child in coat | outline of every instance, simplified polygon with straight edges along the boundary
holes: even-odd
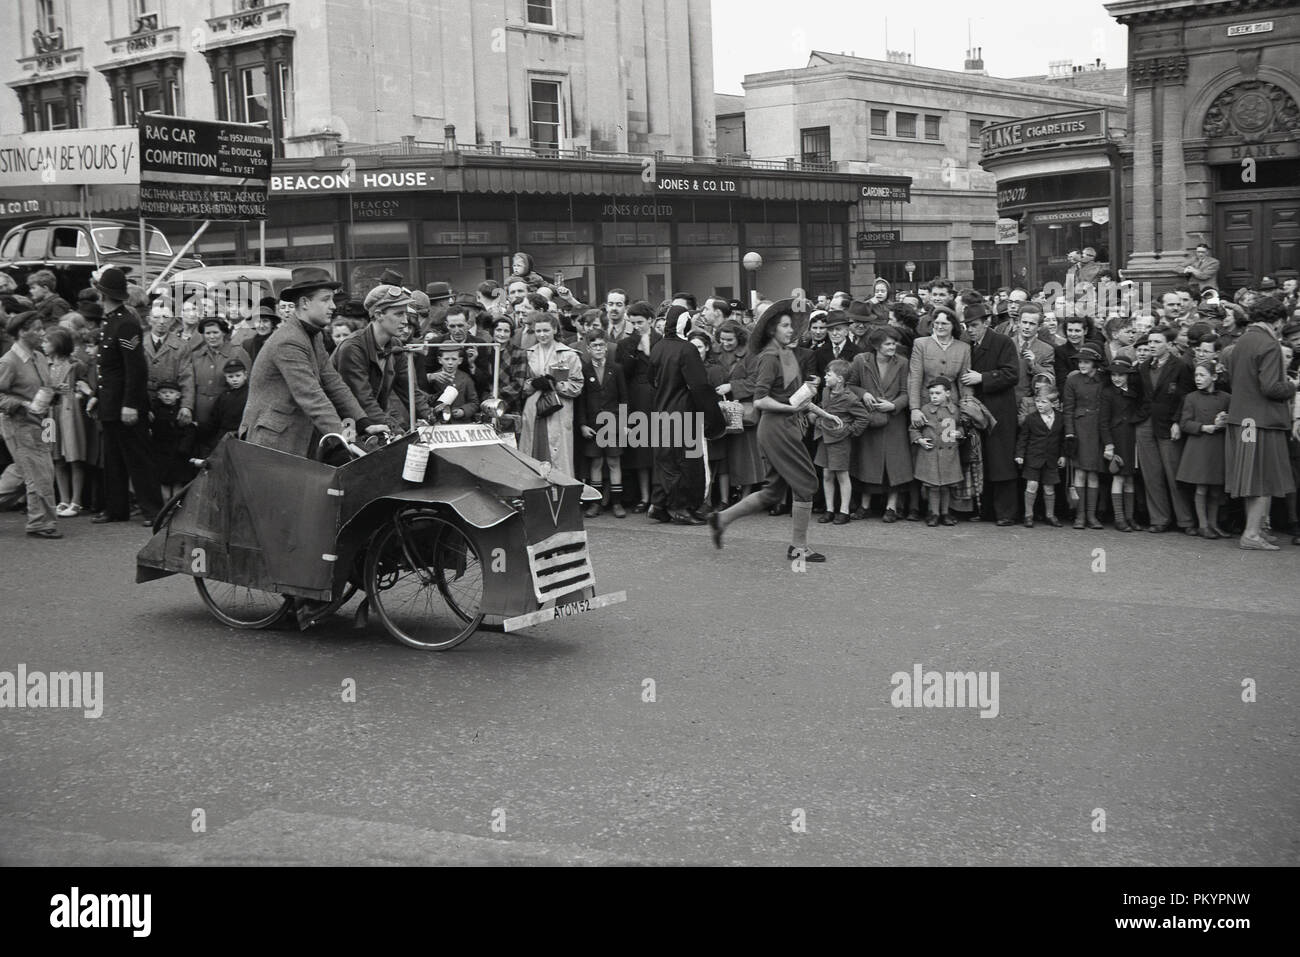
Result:
[[[1065,424],[1063,415],[1056,411],[1057,394],[1053,391],[1044,391],[1035,397],[1036,411],[1028,416],[1018,433],[1015,460],[1022,469],[1022,476],[1026,481],[1024,500],[1025,515],[1024,526],[1032,529],[1034,509],[1040,485],[1043,490],[1047,522],[1054,527],[1062,527],[1055,515],[1055,488],[1060,480],[1059,469],[1065,466],[1064,449]]]
[[[199,424],[198,456],[190,464],[199,465],[211,453],[226,435],[237,433],[248,398],[247,369],[243,360],[236,358],[225,363],[223,373],[227,388],[215,401],[206,421]]]
[[[1103,455],[1112,478],[1111,494],[1117,532],[1130,532],[1137,530],[1135,511],[1136,428],[1147,416],[1134,375],[1135,364],[1129,357],[1121,356],[1111,360],[1109,380],[1100,397],[1099,429],[1103,446]]]
[[[863,434],[867,427],[870,413],[862,400],[862,394],[845,384],[851,365],[843,358],[830,361],[825,371],[825,383],[821,403],[824,412],[839,419],[841,424],[837,427],[834,423],[818,416],[814,429],[814,437],[817,443],[814,464],[824,470],[823,488],[827,508],[819,523],[849,524],[851,477],[852,439]],[[839,509],[835,509],[835,488],[839,489]]]
[[[955,526],[958,522],[948,513],[952,490],[963,478],[959,447],[963,433],[959,426],[960,414],[951,397],[953,384],[945,377],[941,376],[931,380],[926,389],[928,402],[919,410],[926,420],[921,427],[911,426],[908,434],[916,448],[914,455],[914,476],[928,490],[929,512],[927,526]]]
[[[196,438],[196,426],[192,423],[183,426],[178,420],[181,394],[179,384],[174,381],[161,381],[158,386],[157,395],[151,404],[150,419],[151,449],[156,466],[159,483],[165,498],[170,498],[178,487],[187,483],[193,476],[193,468],[190,463]]]
[[[1177,481],[1195,485],[1195,507],[1201,536],[1209,540],[1226,536],[1217,524],[1225,484],[1225,434],[1229,397],[1216,389],[1215,366],[1212,360],[1197,364],[1194,375],[1197,390],[1184,398],[1179,424],[1180,431],[1185,438],[1183,452],[1176,476]]]
[[[613,350],[604,331],[595,327],[587,335],[587,357],[582,363],[585,387],[578,401],[581,414],[579,429],[583,454],[589,465],[590,481],[593,488],[603,493],[601,500],[592,503],[583,515],[590,518],[597,518],[607,503],[616,518],[626,518],[626,512],[622,503],[623,494],[621,460],[623,439],[619,427],[619,407],[627,405],[627,389],[622,367],[612,356]],[[609,475],[609,487],[605,489],[603,479],[606,469]]]

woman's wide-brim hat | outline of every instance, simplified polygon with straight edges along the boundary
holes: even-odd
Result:
[[[750,340],[756,350],[761,348],[769,342],[777,324],[783,315],[794,316],[794,301],[791,297],[774,301],[764,310],[757,320],[751,335]]]
[[[316,267],[300,267],[293,270],[291,276],[291,284],[282,290],[279,297],[281,301],[295,302],[298,297],[306,295],[321,289],[339,290],[344,284],[335,280],[327,270]]]

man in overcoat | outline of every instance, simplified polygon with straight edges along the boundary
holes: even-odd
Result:
[[[306,458],[320,435],[343,432],[343,419],[351,419],[369,432],[385,431],[388,426],[368,420],[355,397],[330,363],[320,337],[335,313],[334,291],[342,287],[323,268],[303,267],[294,270],[291,285],[281,291],[280,299],[294,304],[294,314],[279,325],[257,356],[250,379],[248,401],[240,428],[240,437],[252,443]]]
[[[983,460],[985,486],[983,495],[986,505],[991,501],[997,526],[1007,527],[1014,523],[1017,502],[1018,472],[1014,459],[1017,434],[1017,409],[1016,388],[1020,375],[1020,363],[1011,339],[989,328],[989,311],[982,303],[965,307],[965,324],[971,344],[971,371],[961,376],[963,386],[971,388],[975,397],[985,405],[997,421],[993,429],[984,435]]]

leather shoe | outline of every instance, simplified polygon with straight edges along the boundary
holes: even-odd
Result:
[[[1034,522],[1032,518],[1026,518],[1023,523],[1023,525],[1026,529],[1030,529],[1034,528]]]
[[[818,524],[830,524],[835,518],[834,514],[828,512],[820,515],[818,519]]]
[[[635,504],[632,509],[632,512],[638,514],[647,512],[650,507],[649,503],[643,501]]]
[[[1063,527],[1063,523],[1059,519],[1054,516],[1048,516],[1047,521],[1050,526],[1057,528]]]
[[[1278,550],[1279,546],[1270,543],[1262,539],[1252,539],[1244,536],[1239,539],[1239,548],[1247,550]]]
[[[850,516],[846,513],[840,512],[835,514],[833,520],[833,524],[838,525],[845,525],[850,523]]]
[[[891,524],[898,521],[898,515],[896,510],[892,508],[887,508],[882,517],[882,522]]]
[[[646,514],[649,520],[661,523],[670,523],[673,519],[669,512],[665,509],[658,506],[652,505],[648,507]]]
[[[612,512],[615,518],[620,519],[626,518],[627,513],[622,504],[618,502],[614,502],[612,505]]]
[[[1164,525],[1152,525],[1146,530],[1150,533],[1155,534],[1163,533],[1168,531],[1168,526]]]
[[[598,517],[601,513],[601,507],[599,502],[595,502],[585,509],[583,514],[585,518],[593,519]]]
[[[1182,529],[1183,533],[1189,536],[1198,536],[1200,531],[1195,527],[1190,526]]]
[[[939,524],[939,517],[935,514],[930,514],[926,520],[926,525],[929,527],[937,527]]]
[[[668,512],[669,520],[672,524],[688,526],[699,526],[705,524],[705,520],[689,512]]]
[[[998,519],[995,523],[997,527],[1008,527],[1014,524],[1012,520],[1008,519]]]
[[[59,539],[63,538],[63,534],[56,529],[50,529],[30,530],[25,533],[30,537],[48,539]]]
[[[114,523],[127,521],[130,519],[123,519],[113,518],[104,513],[102,513],[95,516],[92,520],[92,524],[97,524]]]
[[[905,518],[906,521],[911,522],[916,522],[921,521],[921,516],[919,511],[913,509],[908,512]]]
[[[941,525],[948,527],[956,526],[958,523],[956,518],[949,513],[946,513],[941,516]]]
[[[862,520],[868,517],[868,510],[863,507],[859,507],[853,510],[850,514],[851,519],[856,520]]]

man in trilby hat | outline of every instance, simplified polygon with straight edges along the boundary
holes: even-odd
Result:
[[[321,335],[335,313],[334,292],[341,287],[326,270],[304,266],[293,271],[291,285],[281,291],[280,299],[293,304],[294,313],[273,332],[254,363],[250,379],[248,400],[239,432],[241,438],[255,444],[306,457],[319,437],[329,433],[341,433],[351,438],[342,421],[348,418],[371,433],[386,431],[388,426],[368,419],[350,390],[328,360]]]

